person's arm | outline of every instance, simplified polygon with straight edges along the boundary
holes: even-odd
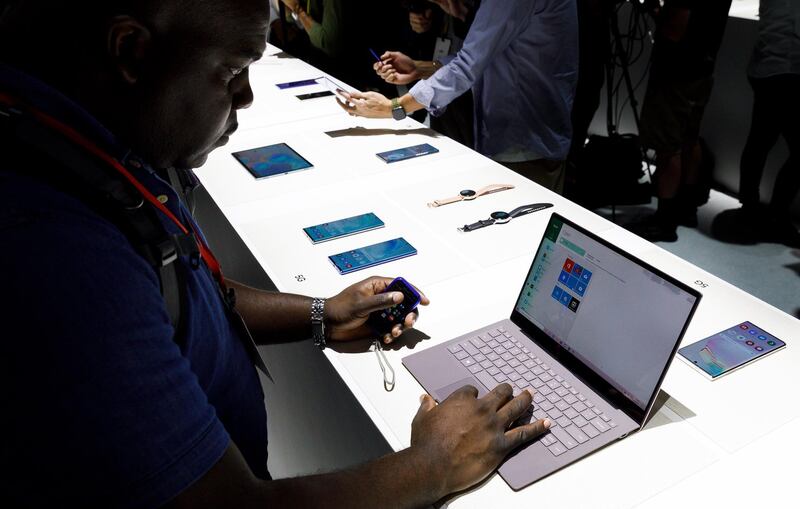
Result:
[[[260,481],[252,475],[235,445],[231,444],[219,462],[204,476],[173,500],[167,507],[207,508],[226,507],[258,508],[275,507],[309,508],[314,507],[357,509],[381,507],[412,508],[429,505],[447,495],[470,487],[487,477],[512,450],[542,434],[550,427],[548,419],[509,429],[509,425],[527,410],[532,401],[532,395],[525,391],[514,399],[509,384],[502,384],[478,400],[477,389],[469,386],[462,387],[438,406],[428,394],[422,397],[419,410],[412,423],[411,447],[351,469],[333,473],[273,481]]]
[[[253,288],[231,280],[226,280],[227,285],[235,291],[237,311],[241,314],[257,343],[262,344],[308,339],[311,337],[311,297],[277,292],[269,292]],[[326,299],[324,311],[326,327],[331,340],[336,341],[344,341],[369,337],[373,334],[366,325],[366,320],[371,312],[390,307],[402,301],[404,295],[399,292],[382,293],[392,280],[391,278],[373,277],[348,287],[334,297]],[[418,315],[413,311],[406,319],[403,325],[396,325],[390,333],[385,335],[383,339],[386,344],[400,336],[404,330],[413,327]],[[429,300],[421,293],[421,305],[428,305]]]
[[[436,115],[456,98],[471,88],[477,79],[493,61],[498,54],[504,51],[525,27],[536,2],[525,0],[484,0],[476,12],[475,19],[461,49],[451,61],[428,79],[418,82],[409,92],[417,102]]]
[[[342,26],[344,19],[342,10],[346,8],[341,0],[325,0],[324,3],[321,22],[317,22],[310,14],[306,12],[301,4],[298,10],[298,17],[308,34],[312,45],[327,54],[332,56],[341,53],[342,49]]]
[[[379,93],[375,92],[342,92],[341,95],[345,98],[345,102],[337,101],[340,106],[351,115],[372,118],[392,118],[392,111],[393,105],[391,100]],[[398,103],[402,106],[407,114],[423,109],[425,107],[415,100],[414,97],[407,93],[397,99]]]

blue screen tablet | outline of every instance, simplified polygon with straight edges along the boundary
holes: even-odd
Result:
[[[285,143],[272,145],[238,152],[231,154],[257,179],[265,178],[310,168],[314,166]]]

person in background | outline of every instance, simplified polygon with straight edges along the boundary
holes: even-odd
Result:
[[[571,140],[570,114],[577,77],[578,55],[578,32],[576,8],[574,0],[554,0],[543,5],[527,0],[483,0],[478,7],[462,48],[454,57],[425,62],[415,61],[399,52],[386,52],[374,67],[377,73],[389,83],[404,84],[419,80],[406,95],[392,100],[376,93],[352,93],[348,104],[341,104],[352,115],[404,119],[406,114],[424,108],[434,115],[440,114],[456,98],[472,88],[474,98],[474,133],[476,150],[530,179],[559,193],[563,191],[565,163]],[[470,14],[469,5],[460,0],[443,0],[438,3],[451,15],[466,20]]]
[[[312,64],[346,83],[361,89],[378,89],[388,93],[390,89],[367,70],[374,60],[369,49],[385,47],[389,41],[399,41],[401,26],[398,20],[401,9],[397,2],[372,2],[368,0],[280,0],[307,33],[311,48],[305,58]],[[384,21],[376,24],[376,19]]]
[[[800,247],[800,234],[791,221],[790,207],[800,191],[800,3],[796,0],[761,0],[759,8],[758,36],[748,70],[748,77],[754,92],[751,128],[741,157],[739,198],[742,206],[738,214],[742,221],[737,221],[742,237],[780,243],[793,247]],[[765,209],[761,206],[759,188],[767,157],[782,135],[789,149],[789,157],[778,172],[769,206]]]
[[[399,51],[416,61],[432,61],[454,56],[461,48],[474,15],[474,6],[469,9],[473,16],[460,19],[445,10],[451,6],[443,1],[443,7],[427,0],[410,0],[403,3],[409,11],[409,26],[403,49]],[[441,114],[429,117],[430,128],[470,148],[474,148],[473,119],[473,106],[472,91],[468,90],[451,102]],[[428,114],[424,109],[410,115],[421,122]],[[405,85],[397,85],[401,95],[408,91]]]
[[[704,158],[699,136],[703,114],[712,92],[716,57],[722,42],[732,0],[665,0],[656,34],[649,80],[643,106],[640,129],[641,140],[644,147],[655,150],[656,156],[655,184],[658,207],[655,214],[626,227],[649,241],[673,242],[677,240],[677,225],[697,226],[697,208],[704,198],[700,178],[700,168]]]

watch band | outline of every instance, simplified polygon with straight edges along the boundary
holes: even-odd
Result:
[[[435,200],[428,203],[428,207],[437,207],[466,200],[467,201],[473,200],[481,196],[512,189],[516,186],[509,184],[492,184],[479,189],[478,191],[466,190],[461,191],[458,195],[453,197]]]
[[[326,342],[324,318],[324,314],[325,298],[313,298],[311,305],[311,315],[312,337],[315,345],[321,349],[326,348]]]
[[[508,222],[512,219],[518,217],[549,208],[554,206],[552,203],[535,203],[518,207],[514,209],[509,213],[501,212],[496,212],[492,213],[490,218],[466,225],[457,229],[462,232],[470,232],[482,228],[496,224],[503,224]]]
[[[553,207],[553,204],[549,203],[536,203],[534,204],[524,205],[513,210],[509,213],[512,218],[515,218],[542,210]]]
[[[404,108],[400,103],[398,98],[393,98],[391,101],[391,108],[392,118],[398,121],[403,120],[407,117],[407,113]]]

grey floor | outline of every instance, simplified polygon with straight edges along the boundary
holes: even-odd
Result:
[[[709,202],[698,210],[698,228],[678,227],[679,240],[673,243],[661,242],[659,246],[793,316],[800,318],[800,249],[793,249],[779,244],[763,243],[752,245],[739,245],[722,242],[713,238],[710,232],[712,220],[722,211],[741,207],[737,199],[713,190]],[[652,204],[644,207],[621,207],[618,211],[618,221],[624,221],[652,212],[656,205]],[[602,215],[610,217],[610,210],[601,210]]]
[[[321,353],[308,342],[261,347],[262,353],[275,379],[275,383],[262,379],[269,416],[270,455],[269,467],[273,477],[280,478],[329,471],[355,465],[390,452],[389,447],[353,396]],[[723,210],[739,207],[736,200],[715,191],[710,201],[699,213],[700,226],[696,229],[680,228],[678,242],[660,244],[666,249],[794,316],[800,316],[800,251],[773,244],[742,246],[726,244],[713,239],[709,234],[711,219]],[[196,215],[228,277],[261,288],[274,289],[272,283],[204,189],[198,191]],[[647,207],[632,207],[621,209],[621,215],[627,218],[652,211],[653,204]]]

